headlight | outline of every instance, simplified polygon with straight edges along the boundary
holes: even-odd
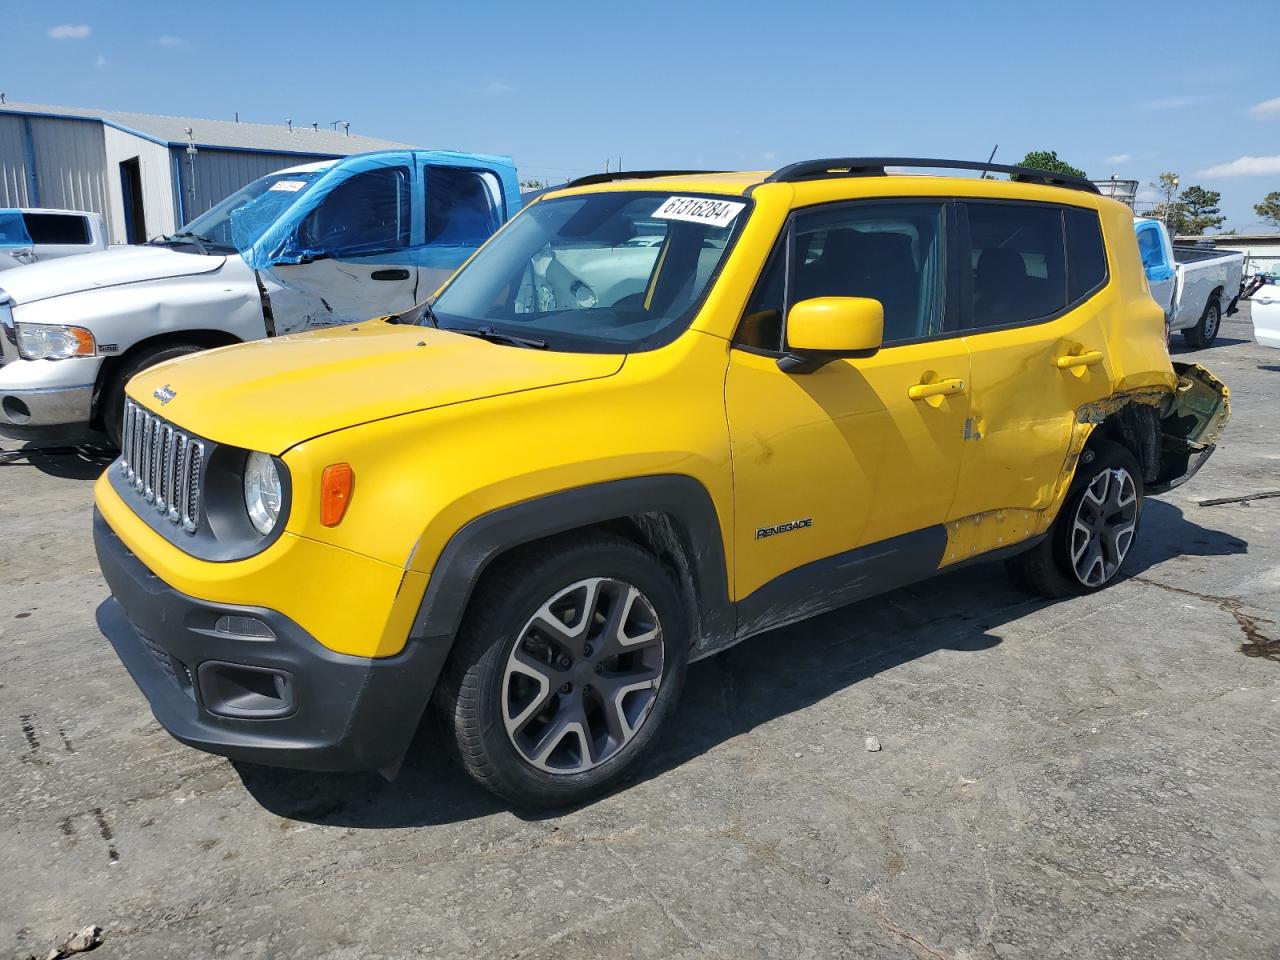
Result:
[[[269,455],[258,452],[251,452],[247,459],[244,478],[244,500],[249,517],[255,528],[264,536],[272,532],[278,520],[282,501],[282,484],[273,459]]]
[[[30,360],[46,359],[53,360],[82,356],[93,356],[97,352],[93,334],[87,329],[76,326],[23,323],[19,322],[15,325],[20,357]]]

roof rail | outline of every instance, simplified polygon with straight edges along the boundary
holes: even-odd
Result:
[[[623,171],[593,174],[574,179],[557,189],[585,186],[622,180],[639,179],[721,173],[726,171],[706,170],[642,170],[640,171]]]
[[[1009,174],[1014,180],[1068,188],[1098,194],[1098,186],[1085,178],[1033,168],[981,162],[928,158],[878,157],[854,157],[821,159],[794,163],[777,170],[763,182],[799,182],[837,177],[886,176],[886,167],[902,167],[971,170]]]

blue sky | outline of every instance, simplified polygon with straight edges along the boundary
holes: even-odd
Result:
[[[1252,205],[1280,185],[1280,63],[1267,39],[1250,40],[1254,28],[1274,18],[1276,2],[1014,3],[900,3],[612,2],[332,2],[179,4],[0,0],[5,52],[0,88],[12,100],[184,115],[298,124],[348,119],[353,131],[424,146],[510,153],[526,176],[557,179],[602,169],[607,156],[628,167],[770,168],[795,159],[834,155],[914,155],[983,159],[998,142],[997,161],[1016,162],[1029,149],[1052,149],[1096,178],[1115,174],[1148,182],[1165,169],[1221,193],[1229,227],[1258,227]]]

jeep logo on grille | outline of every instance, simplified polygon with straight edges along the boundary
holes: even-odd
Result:
[[[163,405],[167,405],[176,395],[176,391],[172,389],[170,385],[167,384],[162,387],[154,391],[153,396]]]

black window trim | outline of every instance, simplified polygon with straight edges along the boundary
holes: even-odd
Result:
[[[1110,285],[1110,254],[1106,233],[1102,228],[1100,215],[1093,207],[1056,201],[1037,201],[1009,198],[957,197],[956,206],[961,227],[958,238],[960,255],[955,258],[961,264],[970,264],[970,270],[961,269],[961,333],[968,337],[1049,323],[1081,307]],[[1069,207],[1093,213],[1097,219],[1103,247],[1104,276],[1102,280],[1075,301],[1068,301],[1062,309],[1044,316],[1005,324],[986,326],[973,326],[972,249],[967,208],[972,204],[1050,207],[1057,210],[1062,227],[1061,234],[1063,246],[1064,283],[1069,294],[1070,264],[1068,260],[1065,209]]]
[[[732,349],[770,358],[777,358],[786,355],[786,334],[795,266],[795,222],[798,215],[821,210],[883,204],[928,203],[939,205],[943,213],[943,227],[942,231],[944,264],[942,289],[943,301],[943,330],[936,334],[899,340],[881,346],[883,350],[955,338],[964,334],[959,310],[964,299],[960,296],[961,260],[950,253],[959,240],[957,218],[954,209],[959,198],[949,196],[883,195],[820,202],[791,208],[778,238],[765,259],[746,300],[730,343]],[[777,351],[744,343],[739,339],[747,311],[773,263],[773,259],[785,245],[787,259],[783,285],[783,310],[781,340]]]

